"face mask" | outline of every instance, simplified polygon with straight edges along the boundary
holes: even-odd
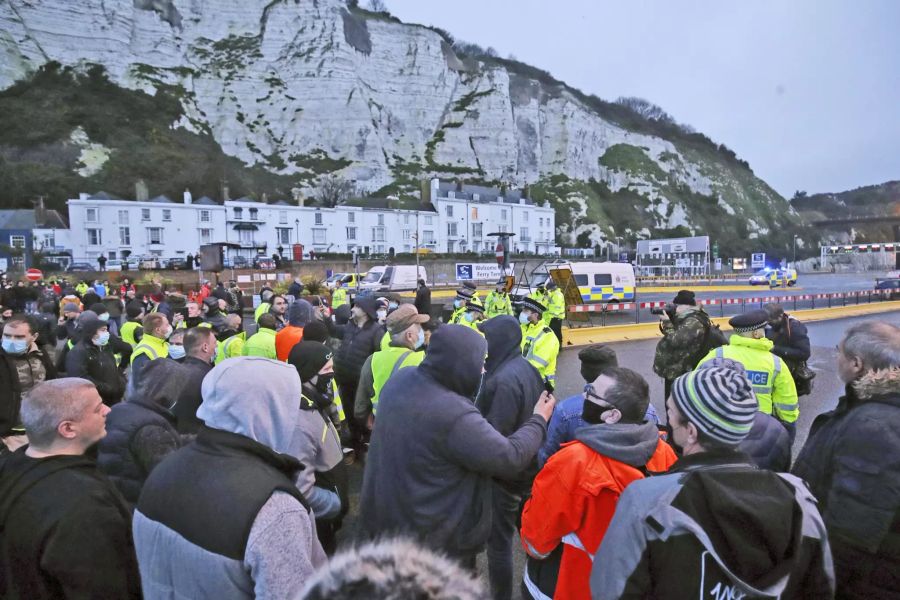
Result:
[[[463,301],[461,300],[454,300],[453,305],[457,309],[462,307],[463,305]]]
[[[583,403],[582,416],[586,423],[595,424],[603,423],[602,419],[602,415],[608,411],[613,410],[606,407],[602,407],[595,403],[585,399]]]
[[[211,357],[210,361],[211,363],[215,363],[218,355],[218,345],[214,350],[213,354]]]
[[[398,308],[398,304],[395,302],[390,302],[389,305],[389,310],[393,310]]]
[[[111,316],[107,313],[104,313],[100,315],[99,314],[98,319],[104,322],[108,322],[110,317]]]
[[[183,346],[179,345],[170,345],[169,350],[169,355],[172,359],[177,360],[184,358],[186,356],[186,352]]]
[[[529,317],[528,313],[522,311],[519,315],[519,322],[522,324],[528,324],[529,322]]]
[[[324,396],[330,397],[333,392],[332,386],[333,374],[327,374],[323,375],[319,374],[315,386],[317,391]]]
[[[28,346],[28,342],[25,340],[15,340],[4,338],[2,340],[2,347],[5,352],[12,355],[20,355],[24,354]]]
[[[376,314],[379,320],[381,320],[385,319],[387,315],[387,311],[383,309],[379,309]]]
[[[173,334],[174,330],[173,328],[169,327],[164,335],[163,339],[168,340],[171,335]]]
[[[470,312],[466,312],[465,317],[466,321],[470,322],[470,323],[474,321],[475,317],[474,313]]]
[[[417,342],[415,347],[417,350],[423,347],[425,342],[425,334],[424,330],[420,328],[418,334]]]
[[[98,346],[102,347],[108,344],[110,337],[110,332],[106,332],[100,334],[98,338],[94,340],[94,344]]]

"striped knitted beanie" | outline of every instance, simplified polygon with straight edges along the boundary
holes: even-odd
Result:
[[[674,402],[685,419],[693,424],[708,437],[727,445],[737,445],[749,434],[758,408],[758,402],[745,375],[739,371],[725,367],[711,366],[693,371],[680,376],[674,383],[672,392]]]

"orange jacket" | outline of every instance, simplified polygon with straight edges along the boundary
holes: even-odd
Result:
[[[276,346],[276,352],[278,360],[286,362],[293,347],[303,339],[303,327],[287,325],[276,334],[275,344]]]
[[[534,481],[531,497],[525,505],[522,517],[521,542],[530,556],[545,557],[561,542],[565,544],[561,561],[554,598],[559,599],[590,599],[589,579],[593,556],[598,549],[614,513],[619,497],[629,483],[644,476],[640,470],[600,454],[578,440],[564,444],[548,461]],[[647,471],[664,472],[676,461],[676,455],[667,443],[660,440],[653,455],[646,465]]]

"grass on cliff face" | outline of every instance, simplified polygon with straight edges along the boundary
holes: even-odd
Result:
[[[609,169],[626,173],[633,176],[642,177],[650,177],[660,182],[666,181],[667,175],[652,158],[647,155],[642,148],[627,144],[615,144],[607,149],[603,156],[599,158],[599,164]]]
[[[223,180],[227,180],[232,196],[260,197],[264,192],[271,198],[290,198],[290,189],[302,183],[303,175],[276,175],[259,166],[248,166],[238,159],[226,155],[212,136],[170,127],[182,114],[178,88],[161,86],[155,96],[120,87],[109,81],[102,67],[95,66],[82,73],[50,62],[30,77],[0,92],[0,204],[6,207],[30,207],[30,201],[42,194],[51,208],[64,209],[66,199],[76,197],[81,192],[106,191],[124,198],[133,198],[135,181],[144,179],[152,196],[163,194],[176,199],[188,187],[196,198],[204,194],[219,199]],[[70,133],[80,125],[92,141],[112,149],[109,159],[95,175],[83,178],[74,172],[79,151],[69,141]]]

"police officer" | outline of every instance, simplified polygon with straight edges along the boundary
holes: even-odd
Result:
[[[485,309],[481,302],[475,298],[474,298],[466,302],[466,312],[459,325],[470,327],[483,336],[483,332],[478,328],[478,324],[485,320]]]
[[[562,321],[565,317],[565,313],[566,305],[564,296],[562,292],[558,287],[555,281],[551,280],[546,284],[547,294],[547,310],[544,314],[543,319],[549,326],[554,333],[561,344],[562,340],[561,328],[562,326]]]
[[[758,309],[730,318],[729,323],[734,331],[728,345],[713,349],[697,365],[718,358],[726,358],[734,360],[742,364],[758,401],[760,412],[774,416],[786,427],[793,443],[799,411],[798,397],[794,381],[787,366],[781,358],[771,353],[773,342],[765,337],[765,329],[768,322],[768,315],[765,310]]]
[[[497,282],[495,290],[490,292],[487,296],[484,305],[484,311],[485,317],[489,319],[496,316],[505,315],[513,315],[512,303],[510,298],[506,291],[506,279],[501,279]]]
[[[157,312],[146,315],[143,321],[144,334],[141,340],[135,347],[131,355],[131,378],[128,385],[132,389],[136,389],[139,384],[140,375],[144,366],[150,361],[168,357],[168,345],[167,341],[174,329],[170,324],[165,314]]]
[[[547,308],[533,298],[529,297],[522,300],[522,308],[519,318],[522,330],[522,354],[539,372],[547,387],[551,390],[555,387],[555,377],[557,357],[560,349],[560,344],[553,332],[542,320],[542,316]]]
[[[142,323],[144,312],[142,304],[136,301],[131,301],[126,307],[126,314],[127,320],[121,327],[120,332],[122,340],[130,344],[132,348],[136,347],[140,342],[143,336],[143,330]]]
[[[811,391],[811,380],[814,375],[805,365],[811,354],[809,337],[805,325],[784,311],[783,307],[778,304],[770,303],[763,306],[769,317],[766,337],[773,342],[772,353],[784,360],[794,379],[799,395],[808,395]]]
[[[463,319],[466,312],[466,302],[474,297],[474,292],[468,287],[462,286],[457,289],[457,293],[453,303],[453,311],[448,322],[451,324],[460,324]]]
[[[348,304],[347,290],[343,286],[343,282],[340,280],[338,280],[335,285],[336,286],[334,291],[332,294],[332,309],[336,309],[343,305]]]
[[[548,294],[545,287],[545,282],[540,282],[536,287],[534,291],[528,294],[528,297],[534,299],[541,304],[546,307],[548,303]]]

